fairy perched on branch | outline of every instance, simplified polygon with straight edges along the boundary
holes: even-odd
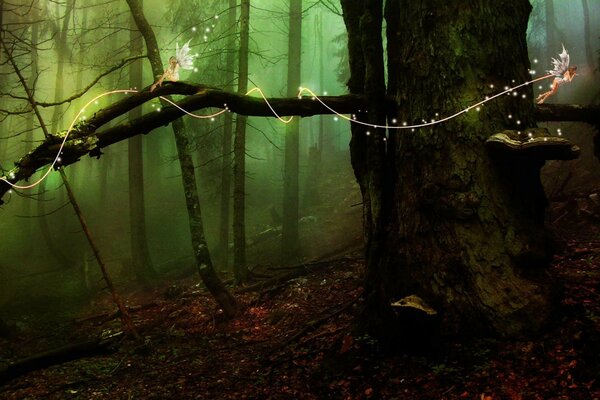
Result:
[[[180,49],[177,43],[176,46],[176,55],[169,58],[169,64],[162,75],[151,87],[150,91],[155,90],[157,86],[161,86],[164,79],[174,82],[179,81],[179,68],[186,70],[193,70],[193,60],[196,55],[190,55],[189,41]]]
[[[577,67],[569,65],[570,61],[570,57],[563,45],[563,50],[559,55],[561,60],[553,59],[552,63],[554,68],[548,71],[551,75],[555,76],[550,90],[539,95],[536,100],[538,104],[542,104],[549,97],[555,94],[560,86],[565,83],[572,81],[576,74]]]

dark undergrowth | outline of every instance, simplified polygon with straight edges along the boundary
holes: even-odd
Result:
[[[132,317],[143,338],[141,342],[121,338],[114,341],[104,354],[79,359],[28,373],[0,386],[0,399],[477,399],[599,399],[600,394],[600,236],[594,223],[575,215],[557,229],[557,236],[563,239],[563,250],[554,259],[552,271],[565,286],[561,316],[545,335],[531,339],[504,341],[488,339],[465,343],[453,341],[441,346],[444,351],[434,356],[408,356],[387,354],[372,337],[352,335],[352,320],[360,305],[361,285],[364,263],[358,251],[320,265],[310,273],[283,284],[259,291],[237,294],[244,310],[238,318],[227,321],[199,285],[195,276],[178,281],[176,285],[143,292],[124,293],[132,310]],[[96,303],[94,311],[75,321],[51,325],[7,339],[0,339],[0,358],[13,360],[95,336],[120,331],[120,326],[107,296]]]

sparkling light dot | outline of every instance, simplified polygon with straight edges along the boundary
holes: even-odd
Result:
[[[528,135],[530,138],[533,136],[532,132],[529,132]]]
[[[338,121],[340,119],[337,117],[338,116],[334,117],[334,121]]]
[[[544,141],[547,141],[547,138],[544,138]]]
[[[508,117],[510,119],[512,119],[512,114],[509,114]]]
[[[493,86],[495,85],[491,84],[488,86],[493,89],[495,87]]]
[[[517,96],[518,93],[515,91],[511,93],[514,95],[512,96]]]
[[[157,109],[157,112],[160,112],[161,110],[161,109],[159,106]]]
[[[542,84],[541,86],[540,84],[538,87],[539,90],[542,90],[543,88]]]
[[[326,96],[328,95],[328,92],[326,91],[325,90],[323,94]]]
[[[192,31],[195,32],[196,32],[197,28],[196,27],[192,27]]]
[[[407,126],[407,122],[405,120],[402,124],[403,126]]]
[[[391,122],[394,124],[398,123],[397,122],[397,121],[394,117]]]
[[[214,122],[215,120],[215,118],[213,117],[209,119],[211,120],[209,121]]]
[[[370,131],[366,131],[366,135],[369,136],[370,136]]]
[[[198,68],[196,66],[194,69],[194,72],[198,72]]]
[[[217,15],[216,14],[214,18],[217,19],[220,17]]]
[[[533,61],[534,63],[538,63],[538,59],[534,59]]]
[[[524,99],[526,98],[526,95],[524,94],[523,93],[521,97]]]
[[[476,107],[476,111],[480,112],[479,111],[482,109],[480,107]]]
[[[520,122],[522,121],[518,120],[515,122],[519,125],[522,123]]]
[[[509,88],[509,86],[505,86],[504,89],[504,90],[508,90]]]
[[[205,32],[209,33],[210,32],[210,28],[207,27],[205,30]]]

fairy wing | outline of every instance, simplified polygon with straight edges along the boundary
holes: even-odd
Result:
[[[195,56],[190,54],[190,50],[189,41],[184,44],[182,48],[180,49],[177,42],[176,49],[176,58],[178,63],[182,69],[189,70],[193,70],[193,60]]]
[[[562,48],[562,52],[559,54],[560,60],[553,58],[552,61],[553,69],[547,71],[551,74],[558,77],[562,77],[567,70],[569,66],[570,62],[570,57],[563,44]]]

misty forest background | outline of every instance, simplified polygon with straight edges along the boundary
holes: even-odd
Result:
[[[252,117],[247,118],[245,221],[248,266],[295,264],[362,248],[362,212],[360,191],[354,177],[349,155],[350,124],[332,115],[301,119],[299,131],[299,241],[292,251],[283,252],[280,225],[286,206],[283,199],[286,125],[274,118]],[[140,222],[131,216],[130,194],[140,190],[130,181],[130,165],[136,164],[126,141],[110,146],[99,159],[86,158],[64,169],[117,287],[147,287],[196,272],[175,138],[170,127],[163,127],[142,138],[143,182],[147,253],[141,252],[131,233]],[[31,1],[3,0],[4,39],[18,38],[35,46],[20,45],[14,55],[38,102],[59,102],[79,93],[100,75],[113,69],[82,95],[64,104],[40,108],[51,132],[64,131],[86,102],[105,91],[131,88],[131,68],[143,65],[142,88],[156,80],[145,57],[125,63],[121,61],[146,54],[126,1]],[[44,184],[32,190],[12,191],[0,209],[0,317],[19,320],[25,326],[30,315],[70,313],[88,304],[104,287],[102,277],[65,192],[60,176],[54,171]],[[144,9],[161,49],[163,66],[179,45],[191,40],[192,53],[197,53],[194,71],[180,71],[181,80],[237,91],[239,39],[239,6],[234,20],[229,20],[229,0],[195,1],[173,0],[169,2],[144,0]],[[597,82],[600,14],[600,1],[534,1],[528,32],[529,56],[538,75],[550,67],[550,57],[556,57],[564,43],[578,69],[578,76],[548,102],[596,105],[600,99]],[[232,175],[233,154],[224,150],[223,138],[228,120],[222,115],[208,121],[184,117],[194,162],[206,236],[215,268],[227,279],[234,263],[231,227],[226,245],[220,238],[222,229],[224,175]],[[302,5],[301,84],[320,94],[337,95],[346,94],[349,75],[346,32],[338,2],[305,0]],[[268,97],[288,96],[288,1],[252,0],[250,8],[248,88],[260,87]],[[20,84],[4,54],[0,58],[0,166],[3,172],[44,139],[43,134],[28,107]],[[548,162],[544,170],[545,191],[550,198],[598,187],[598,161],[593,155],[593,128],[581,123],[546,123],[551,132],[557,130],[583,150],[579,160]],[[118,94],[102,98],[87,108],[82,119],[126,95]],[[143,105],[144,111],[161,112],[159,99]],[[227,225],[232,223],[230,210]]]

